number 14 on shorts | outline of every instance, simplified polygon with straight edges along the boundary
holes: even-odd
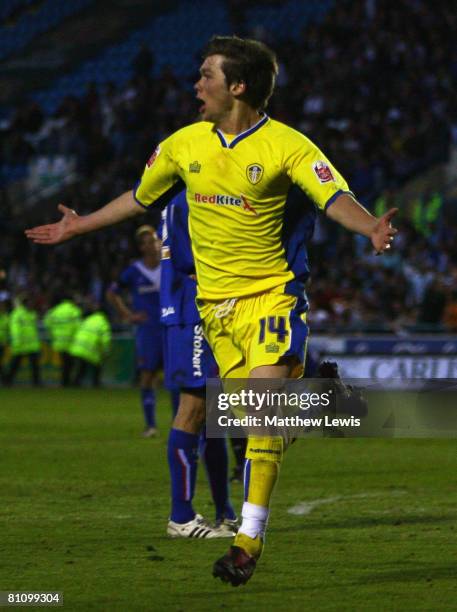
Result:
[[[286,329],[286,317],[282,316],[269,316],[259,319],[259,327],[260,325],[258,343],[261,344],[265,342],[267,330],[269,334],[277,334],[275,339],[277,342],[284,343],[285,342],[290,332]]]

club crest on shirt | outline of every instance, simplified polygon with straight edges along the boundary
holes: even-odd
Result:
[[[160,145],[158,145],[148,160],[146,164],[148,168],[152,166],[155,160],[159,154],[160,152]]]
[[[335,180],[329,166],[326,162],[320,160],[313,163],[313,169],[320,182],[324,183]]]
[[[248,180],[253,184],[255,184],[259,183],[263,176],[263,171],[264,173],[263,167],[259,164],[251,164],[246,168],[246,172]]]

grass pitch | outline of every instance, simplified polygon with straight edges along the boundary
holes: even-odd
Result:
[[[160,395],[159,418],[162,436],[151,441],[139,438],[142,423],[137,390],[106,390],[0,389],[0,590],[39,591],[63,591],[66,610],[164,610],[181,611],[232,610],[456,610],[457,593],[457,540],[456,536],[457,456],[455,440],[310,439],[297,441],[287,453],[275,494],[266,549],[251,583],[235,589],[211,578],[211,563],[225,551],[230,540],[200,541],[168,540],[164,533],[170,504],[166,457],[166,440],[170,417],[167,395]],[[213,519],[209,492],[202,469],[197,488],[196,509]],[[233,488],[234,503],[240,509],[242,493],[240,484]]]

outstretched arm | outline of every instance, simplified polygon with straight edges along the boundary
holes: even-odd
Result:
[[[376,252],[379,254],[390,248],[393,239],[398,230],[391,225],[391,220],[398,211],[398,208],[393,208],[388,211],[380,218],[375,217],[370,213],[350,195],[346,194],[342,194],[331,204],[327,210],[327,216],[342,225],[347,229],[362,234],[370,239]]]
[[[73,210],[59,203],[58,209],[63,215],[61,219],[56,223],[39,226],[26,230],[25,233],[28,238],[34,242],[40,244],[58,244],[66,241],[78,235],[83,234],[118,223],[122,221],[142,213],[147,212],[135,201],[132,191],[128,191],[94,212],[84,216],[80,216]]]

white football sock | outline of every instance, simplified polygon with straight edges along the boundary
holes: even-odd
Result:
[[[268,508],[244,501],[242,509],[242,523],[238,531],[254,539],[259,535],[263,540],[265,537],[265,532],[269,515],[269,508]]]

